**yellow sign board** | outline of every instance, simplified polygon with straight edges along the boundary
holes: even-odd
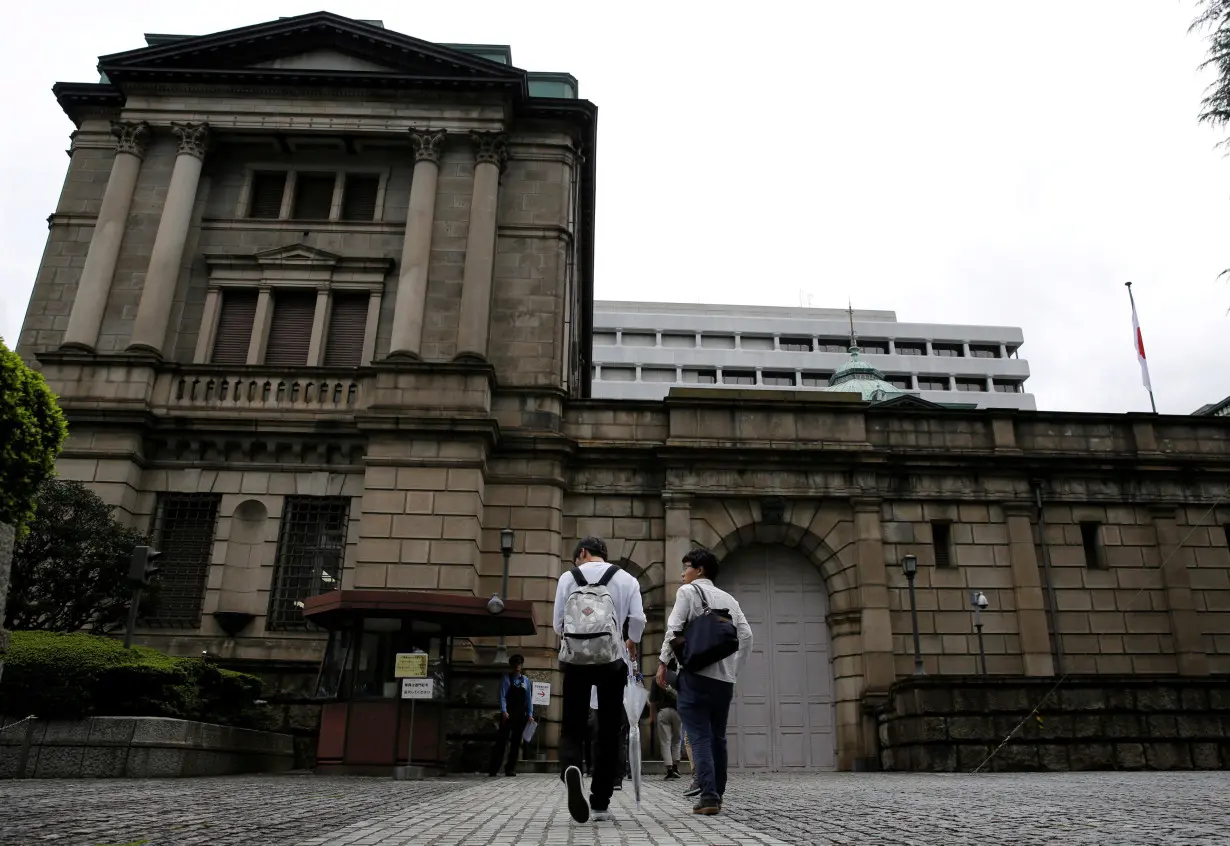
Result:
[[[425,678],[427,674],[428,655],[424,653],[397,653],[395,657],[395,669],[394,674],[395,678]]]

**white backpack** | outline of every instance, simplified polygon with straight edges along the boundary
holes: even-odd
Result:
[[[576,585],[565,602],[563,629],[559,657],[560,662],[581,665],[600,665],[612,663],[625,657],[621,636],[621,624],[617,617],[614,600],[607,585],[621,568],[611,564],[596,585],[589,585],[579,568],[573,567],[570,571]]]

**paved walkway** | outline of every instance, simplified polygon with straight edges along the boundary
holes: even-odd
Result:
[[[790,846],[1010,846],[1044,844],[1084,846],[1223,846],[1230,841],[1230,773],[1088,773],[955,775],[850,774],[737,776],[731,780],[722,816],[694,817],[680,781],[647,783],[639,813],[629,789],[615,794],[616,822],[577,826],[569,820],[559,782],[552,776],[521,776],[515,779],[456,778],[407,783],[381,779],[318,777],[309,775],[232,777],[188,780],[0,781],[0,846],[370,846]]]

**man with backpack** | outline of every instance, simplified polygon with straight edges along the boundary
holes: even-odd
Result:
[[[667,631],[661,651],[657,679],[659,685],[666,685],[668,664],[675,658],[678,662],[678,705],[684,728],[691,742],[692,764],[700,796],[693,809],[695,814],[712,815],[720,812],[727,779],[727,747],[726,728],[738,672],[750,655],[753,642],[752,630],[736,599],[714,585],[719,571],[718,559],[711,551],[697,548],[683,555],[682,584],[667,623]]]
[[[638,581],[629,573],[606,561],[607,547],[601,539],[587,536],[578,543],[573,555],[573,567],[559,578],[554,608],[554,628],[561,637],[559,657],[563,674],[563,715],[560,747],[561,777],[567,787],[569,812],[573,819],[582,823],[588,821],[592,809],[594,821],[611,820],[609,805],[616,783],[621,758],[619,752],[624,690],[646,621]],[[597,739],[588,802],[585,797],[580,769],[587,740],[591,691],[597,689]],[[627,640],[622,639],[626,624]]]

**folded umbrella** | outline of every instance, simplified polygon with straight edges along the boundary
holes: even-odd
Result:
[[[642,759],[640,737],[640,720],[648,699],[648,691],[645,686],[644,677],[638,672],[633,672],[624,690],[624,705],[628,719],[629,730],[628,762],[633,784],[637,811],[639,811],[642,791]]]

